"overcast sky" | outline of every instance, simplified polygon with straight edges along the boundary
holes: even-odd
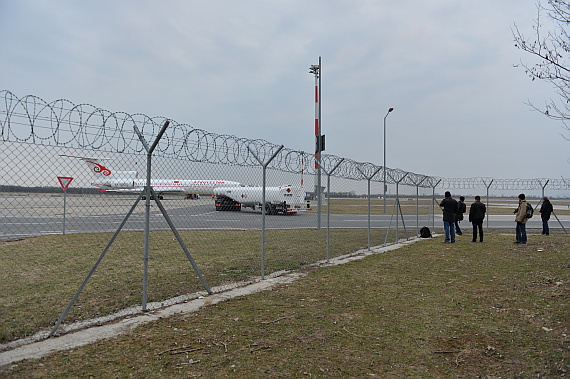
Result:
[[[346,0],[150,1],[0,0],[0,89],[9,90],[17,96],[36,95],[49,102],[64,98],[76,104],[87,103],[106,110],[166,117],[211,132],[265,140],[294,149],[314,152],[314,77],[308,70],[322,56],[322,133],[326,135],[326,153],[383,165],[383,120],[389,107],[396,108],[387,118],[387,167],[442,177],[551,178],[569,177],[570,143],[562,137],[563,126],[530,109],[528,100],[540,106],[556,96],[551,86],[529,80],[519,62],[532,62],[532,58],[514,47],[511,29],[515,23],[529,37],[536,17],[536,0],[405,0]]]

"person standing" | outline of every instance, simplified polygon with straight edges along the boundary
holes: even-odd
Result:
[[[553,207],[548,198],[545,196],[542,203],[540,210],[543,227],[542,232],[543,235],[549,235],[549,229],[548,222],[550,218],[550,216],[553,211]]]
[[[458,207],[458,202],[451,197],[451,193],[448,191],[445,192],[445,197],[440,204],[443,212],[443,221],[445,233],[445,243],[455,243],[455,229],[454,227],[455,217]]]
[[[479,230],[480,242],[483,243],[483,228],[482,226],[486,211],[486,207],[480,200],[480,196],[475,196],[475,202],[471,204],[469,214],[469,220],[473,226],[473,238],[471,242],[477,242],[477,229]]]
[[[522,244],[527,244],[526,224],[527,220],[526,215],[527,207],[527,203],[525,200],[525,195],[521,193],[518,197],[519,201],[519,206],[514,212],[516,215],[515,219],[516,225],[516,241],[513,243]]]
[[[459,225],[459,222],[463,220],[464,218],[463,214],[466,212],[466,206],[464,202],[465,199],[464,196],[460,196],[460,200],[458,203],[458,207],[457,212],[455,218],[455,230],[457,235],[462,235],[462,232]]]

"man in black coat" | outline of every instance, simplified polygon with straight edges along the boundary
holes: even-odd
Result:
[[[549,235],[549,229],[548,222],[550,218],[550,216],[553,211],[553,207],[548,198],[546,197],[547,196],[543,197],[543,202],[540,209],[541,216],[543,227],[542,234],[545,235]]]
[[[445,233],[445,243],[455,243],[455,224],[454,226],[455,219],[455,215],[457,211],[458,207],[457,201],[452,198],[450,191],[445,191],[445,197],[440,204],[443,211],[443,221]]]
[[[460,227],[459,224],[464,218],[463,213],[467,212],[466,211],[466,206],[464,202],[465,198],[464,196],[460,196],[460,200],[458,203],[458,207],[455,218],[455,230],[457,235],[462,235],[462,232]]]
[[[480,200],[480,196],[475,196],[475,201],[470,207],[469,217],[469,221],[473,224],[473,238],[471,242],[476,242],[477,238],[477,229],[479,230],[480,242],[483,242],[483,230],[482,226],[486,211],[486,207]]]

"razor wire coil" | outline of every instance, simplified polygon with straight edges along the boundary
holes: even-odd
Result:
[[[77,104],[65,99],[48,102],[34,95],[19,97],[7,90],[1,90],[0,96],[4,101],[4,106],[0,111],[1,141],[33,144],[92,150],[101,152],[142,155],[145,150],[135,131],[136,126],[147,141],[154,139],[167,117],[151,117],[139,113],[130,115],[124,112],[112,112],[87,104]],[[243,166],[259,166],[256,156],[262,161],[267,161],[280,146],[261,139],[248,139],[226,134],[217,134],[170,120],[170,126],[156,148],[154,155],[196,162]],[[467,189],[491,187],[502,190],[531,190],[542,189],[547,185],[550,190],[570,190],[570,181],[563,179],[512,179],[474,178],[443,178],[387,168],[370,163],[344,159],[331,176],[354,180],[369,179],[373,181],[400,184],[428,188]],[[293,173],[316,174],[315,159],[312,154],[284,147],[267,168]],[[336,166],[342,158],[334,155],[321,154],[321,166],[329,170]]]

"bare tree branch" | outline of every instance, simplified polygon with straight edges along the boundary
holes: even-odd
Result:
[[[568,31],[570,27],[570,2],[565,0],[548,0],[548,6],[542,6],[538,1],[537,6],[537,17],[533,26],[534,34],[533,38],[529,38],[520,31],[516,24],[511,28],[515,43],[515,47],[537,58],[538,62],[533,64],[529,64],[521,61],[521,65],[531,80],[542,80],[552,84],[558,97],[558,101],[550,100],[542,109],[528,102],[534,110],[539,111],[552,119],[562,121],[566,129],[570,131],[567,123],[570,119],[570,35]],[[544,14],[552,23],[549,30],[543,33],[544,26],[541,18]]]

